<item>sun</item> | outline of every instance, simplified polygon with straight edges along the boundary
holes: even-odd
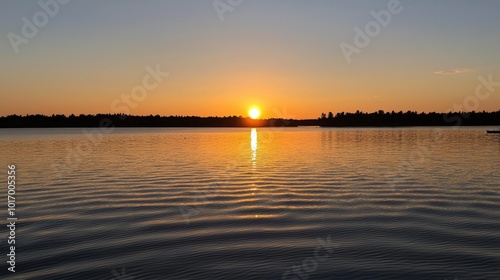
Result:
[[[250,118],[255,119],[259,118],[260,114],[260,110],[258,108],[254,107],[252,107],[248,112],[248,113],[250,117]]]

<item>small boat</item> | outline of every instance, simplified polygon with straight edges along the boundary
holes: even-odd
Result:
[[[490,134],[500,134],[500,130],[487,130],[487,133]]]

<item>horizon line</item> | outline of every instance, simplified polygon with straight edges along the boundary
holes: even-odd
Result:
[[[72,113],[67,115],[65,114],[47,114],[36,113],[32,114],[12,114],[0,116],[0,118],[15,117],[44,116],[42,117],[64,117],[68,118],[72,117],[91,116],[116,116],[139,117],[162,117],[193,118],[235,118],[252,119],[248,116],[236,115],[226,115],[222,116],[212,115],[207,116],[187,115],[159,115],[161,114],[138,115],[118,113],[106,113],[84,114],[85,113],[76,114]],[[496,113],[500,112],[500,109],[493,111],[488,111],[484,110],[480,111],[451,111],[445,112],[427,111],[414,111],[410,110],[404,111],[401,110],[397,111],[393,110],[389,111],[382,110],[370,111],[372,112],[357,110],[355,112],[347,111],[334,112],[330,111],[327,113],[322,112],[319,117],[313,118],[285,118],[281,117],[259,118],[255,120],[273,120],[277,119],[288,120],[314,120],[321,119],[323,114],[327,117],[331,112],[334,118],[338,114],[378,114],[394,114],[409,114],[407,113],[416,114],[454,114],[487,113]]]

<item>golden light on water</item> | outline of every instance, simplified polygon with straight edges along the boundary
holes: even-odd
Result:
[[[257,140],[257,129],[252,127],[250,136],[251,140],[251,144],[252,156],[252,162],[254,168],[257,155],[257,149],[258,145]]]

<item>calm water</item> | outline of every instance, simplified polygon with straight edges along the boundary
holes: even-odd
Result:
[[[8,164],[17,164],[17,274],[6,271],[6,229],[1,230],[2,279],[355,279],[500,279],[500,135],[486,135],[485,128],[346,129],[288,128],[280,129],[118,129],[101,137],[91,133],[86,137],[80,129],[0,129],[1,175],[6,173]]]

